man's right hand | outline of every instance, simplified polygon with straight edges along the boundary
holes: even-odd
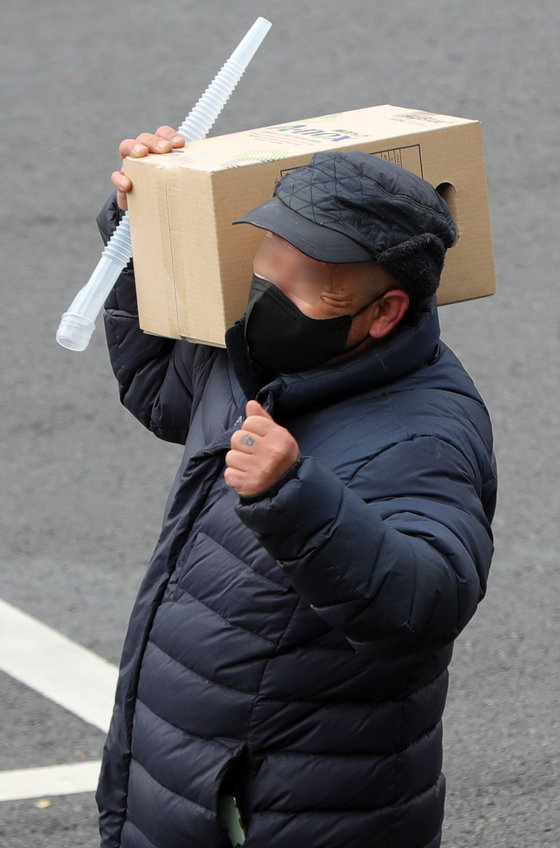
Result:
[[[140,134],[134,139],[124,139],[119,146],[119,152],[123,160],[128,156],[139,158],[145,156],[149,153],[168,153],[174,149],[182,148],[185,143],[184,139],[178,134],[176,129],[166,126],[162,126],[153,134],[145,132]],[[132,183],[122,170],[112,172],[111,181],[117,191],[117,201],[120,209],[127,210],[127,194],[132,188]]]

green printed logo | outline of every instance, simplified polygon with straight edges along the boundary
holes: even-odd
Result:
[[[233,155],[228,161],[224,163],[222,167],[230,168],[237,167],[247,164],[254,163],[259,163],[275,161],[285,158],[288,154],[283,148],[262,148],[252,150],[244,151]]]

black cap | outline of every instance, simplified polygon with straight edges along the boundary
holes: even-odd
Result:
[[[409,171],[376,155],[353,151],[349,152],[325,152],[315,154],[308,165],[291,170],[277,182],[273,198],[237,219],[234,223],[247,223],[275,233],[312,258],[329,263],[342,263],[374,260],[391,272],[408,290],[411,279],[419,285],[424,297],[437,289],[446,249],[452,245],[455,238],[455,225],[447,205],[431,184]],[[419,258],[419,276],[413,269],[415,255]],[[404,255],[406,266],[400,273],[401,260]]]
[[[367,261],[373,258],[371,252],[343,233],[311,220],[292,209],[276,195],[272,199],[251,211],[233,223],[248,223],[276,234],[312,258],[321,261],[332,263]]]

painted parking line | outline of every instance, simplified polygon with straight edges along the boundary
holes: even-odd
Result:
[[[66,709],[90,724],[106,732],[110,721],[118,672],[117,667],[48,626],[0,599],[0,670]],[[86,792],[94,792],[97,782],[101,762],[93,761],[73,764],[0,772],[0,801]]]
[[[0,669],[9,675],[53,701],[99,729],[107,731],[112,711],[117,677],[117,668],[94,653],[72,641],[55,630],[0,599]]]
[[[68,765],[45,767],[33,769],[25,769],[0,772],[0,802],[80,793],[84,792],[91,793],[96,790],[101,764],[99,760]]]

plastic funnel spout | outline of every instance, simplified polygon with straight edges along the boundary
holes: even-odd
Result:
[[[270,28],[272,23],[260,16],[255,22],[185,119],[178,131],[186,141],[190,141],[204,138],[221,112]]]
[[[95,320],[105,301],[123,269],[132,257],[132,251],[128,213],[126,213],[104,249],[100,260],[88,282],[77,294],[67,312],[63,314],[56,336],[57,343],[70,350],[81,351],[87,347],[95,327]],[[178,131],[187,142],[204,138],[216,120],[271,26],[270,22],[261,17],[257,19],[188,115]]]
[[[96,267],[88,282],[76,295],[67,312],[63,314],[56,335],[57,342],[62,346],[75,351],[82,351],[87,347],[95,328],[95,320],[118,277],[130,260],[132,254],[128,214],[126,212],[106,246]]]

